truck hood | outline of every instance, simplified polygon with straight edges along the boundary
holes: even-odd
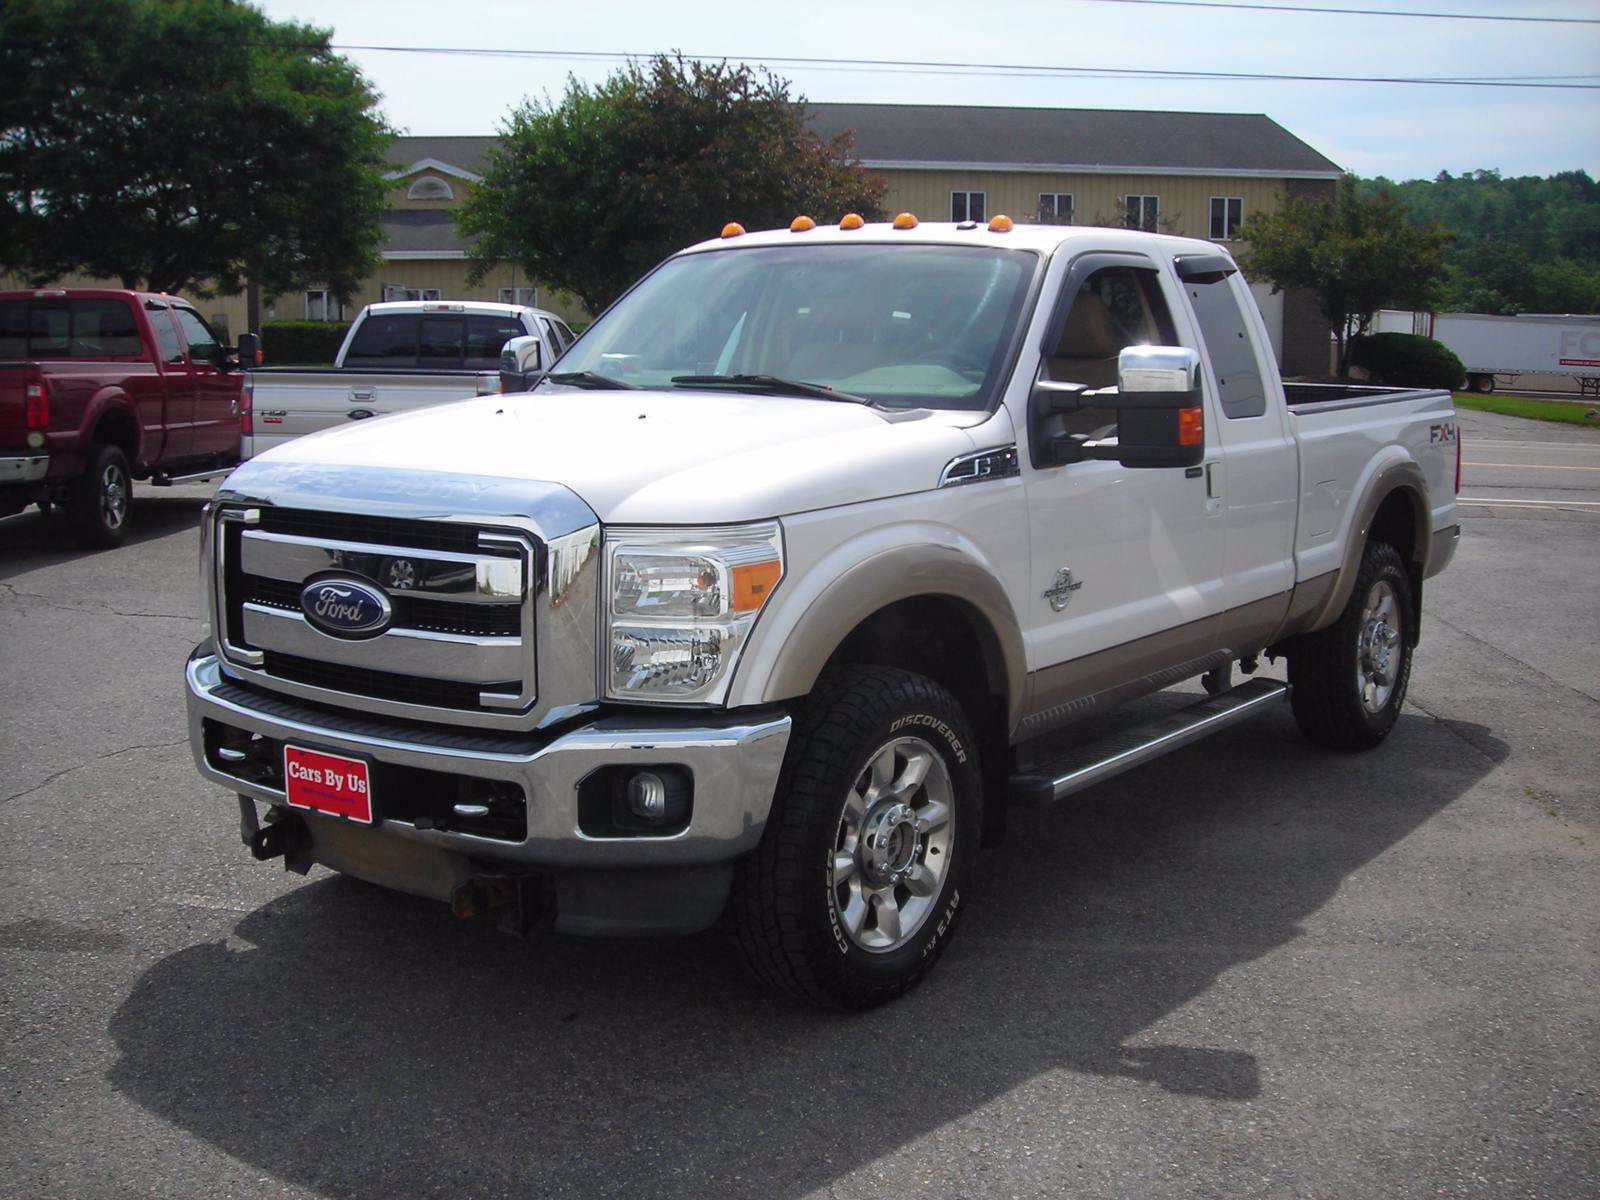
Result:
[[[698,524],[752,520],[932,489],[949,460],[976,447],[963,426],[988,421],[987,413],[916,410],[890,413],[852,403],[760,395],[637,391],[559,391],[494,396],[428,408],[305,437],[275,448],[253,462],[424,471],[548,482],[567,486],[607,523]]]

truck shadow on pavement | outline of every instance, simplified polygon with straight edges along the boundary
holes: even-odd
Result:
[[[70,520],[62,513],[44,514],[35,508],[0,520],[0,581],[42,567],[94,555],[116,554],[182,530],[197,531],[206,497],[151,495],[147,489],[136,493],[130,509],[128,533],[123,545],[114,551],[85,549],[76,545]]]
[[[1140,1033],[1208,991],[1222,973],[1287,946],[1349,877],[1473,787],[1495,764],[1436,721],[1410,714],[1378,752],[1338,757],[1305,746],[1285,711],[1092,790],[1062,814],[1014,813],[1008,844],[983,856],[964,928],[936,973],[910,996],[867,1015],[811,1011],[750,983],[719,935],[662,941],[588,942],[540,935],[524,943],[450,917],[445,908],[332,877],[300,887],[242,918],[227,941],[189,946],[150,967],[113,1018],[113,1086],[156,1115],[288,1184],[328,1196],[617,1194],[798,1196],[966,1116],[1047,1072],[1078,1073],[1038,1119],[1052,1125],[1105,1102],[1108,1088],[1153,1087],[1213,1103],[1260,1102],[1264,1075],[1293,1067],[1296,1050],[1259,1043],[1248,1007],[1233,1030],[1206,1014],[1213,1045],[1164,1045]],[[1481,747],[1500,746],[1485,730],[1471,730]]]

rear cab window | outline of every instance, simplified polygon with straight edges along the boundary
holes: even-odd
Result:
[[[121,299],[111,297],[72,299],[38,298],[0,301],[0,358],[113,359],[142,358],[144,351],[135,315],[129,303]]]
[[[505,342],[526,332],[519,316],[402,313],[369,315],[358,329],[343,362],[348,367],[497,370]]]

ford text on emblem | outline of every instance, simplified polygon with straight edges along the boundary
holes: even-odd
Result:
[[[392,618],[392,608],[387,596],[379,589],[353,579],[339,578],[322,578],[306,584],[300,592],[300,606],[309,622],[324,633],[340,637],[359,637],[375,635],[387,629]]]

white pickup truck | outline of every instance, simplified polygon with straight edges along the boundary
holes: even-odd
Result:
[[[971,903],[974,855],[1001,835],[1010,805],[1044,806],[1288,698],[1306,736],[1329,748],[1371,748],[1393,729],[1408,683],[1424,585],[1455,553],[1459,433],[1448,393],[1280,384],[1260,316],[1228,253],[1212,243],[1102,228],[925,223],[897,222],[746,234],[736,226],[665,261],[605,313],[533,390],[419,412],[279,448],[237,469],[208,508],[201,551],[212,631],[187,662],[189,729],[199,772],[239,796],[242,836],[254,854],[303,872],[313,863],[524,925],[591,934],[692,931],[728,915],[743,955],[762,977],[811,1001],[858,1008],[898,995],[931,967]],[[1044,755],[1040,737],[1126,700],[1204,674],[1211,695],[1158,723]],[[1234,663],[1250,674],[1261,655],[1287,657],[1289,683],[1259,677],[1229,687]]]
[[[250,370],[243,386],[240,457],[243,461],[297,437],[353,422],[502,390],[502,349],[509,340],[537,343],[525,357],[547,368],[575,337],[557,315],[531,307],[480,301],[397,301],[366,305],[350,327],[331,367],[269,367]]]

